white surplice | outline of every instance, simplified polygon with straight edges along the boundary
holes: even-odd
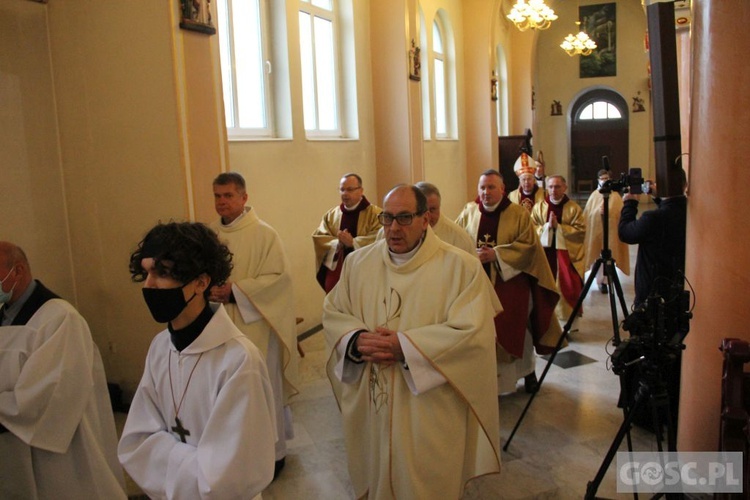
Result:
[[[179,353],[171,342],[168,329],[159,333],[152,342],[146,361],[145,371],[133,401],[118,449],[121,462],[136,483],[152,498],[252,498],[263,490],[273,478],[276,432],[272,389],[264,360],[258,349],[237,329],[221,305],[211,304],[214,314],[202,333],[186,348]],[[179,407],[179,418],[183,427],[189,431],[184,443],[172,429],[175,425],[175,407]]]
[[[93,341],[86,321],[70,304],[61,299],[52,299],[43,304],[24,326],[0,326],[0,423],[10,431],[0,434],[0,498],[34,499],[39,498],[125,498],[123,475],[116,454],[116,432],[100,353]]]

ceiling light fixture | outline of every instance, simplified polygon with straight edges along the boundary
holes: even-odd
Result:
[[[510,13],[506,17],[513,22],[520,31],[525,31],[528,29],[535,29],[544,30],[550,27],[552,21],[556,20],[558,17],[551,8],[547,6],[543,0],[518,0],[512,8]]]
[[[581,29],[577,35],[569,34],[564,40],[560,46],[568,55],[572,57],[576,55],[586,56],[590,55],[597,46],[595,42],[589,38],[589,36]],[[578,20],[576,23],[580,30],[580,23]]]

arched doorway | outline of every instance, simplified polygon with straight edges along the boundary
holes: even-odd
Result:
[[[597,171],[602,168],[604,155],[608,157],[613,178],[619,178],[620,174],[627,171],[629,163],[629,130],[628,107],[624,98],[616,92],[606,89],[594,89],[583,93],[576,99],[571,107],[571,125],[570,129],[571,153],[571,179],[572,189],[576,192],[591,192],[596,185]]]

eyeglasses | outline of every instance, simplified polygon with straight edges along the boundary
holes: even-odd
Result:
[[[423,215],[417,212],[415,213],[400,214],[394,215],[383,212],[378,215],[378,219],[380,223],[384,226],[388,226],[392,225],[393,221],[396,220],[400,226],[407,226],[411,225],[415,216]]]

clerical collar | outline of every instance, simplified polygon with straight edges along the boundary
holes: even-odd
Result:
[[[12,305],[5,304],[2,310],[2,316],[0,319],[0,323],[3,326],[10,325],[14,320],[37,286],[36,280],[32,280],[27,288],[17,299]]]
[[[363,198],[361,198],[355,205],[351,207],[347,207],[346,205],[342,203],[343,209],[344,210],[348,212],[351,212],[356,210],[362,202],[363,200]]]
[[[171,342],[175,347],[180,352],[191,344],[203,331],[213,316],[213,312],[207,302],[206,305],[198,317],[190,324],[182,329],[176,330],[172,328],[171,323],[168,324],[168,329],[170,333]]]
[[[251,207],[244,207],[244,209],[242,213],[232,221],[230,222],[225,224],[223,219],[222,217],[220,221],[222,226],[228,228],[233,226],[239,222],[251,209]]]
[[[488,212],[494,212],[500,204],[502,202],[502,198],[501,201],[491,206],[488,206],[483,203],[482,204],[483,208]]]
[[[414,249],[410,251],[405,253],[399,254],[393,252],[389,249],[388,251],[392,262],[396,265],[401,265],[409,261],[417,252],[421,246],[424,240],[424,237],[422,237],[417,245]]]
[[[555,205],[557,205],[561,204],[564,200],[564,198],[559,200],[560,201],[554,201],[550,196],[549,201],[549,202]]]

